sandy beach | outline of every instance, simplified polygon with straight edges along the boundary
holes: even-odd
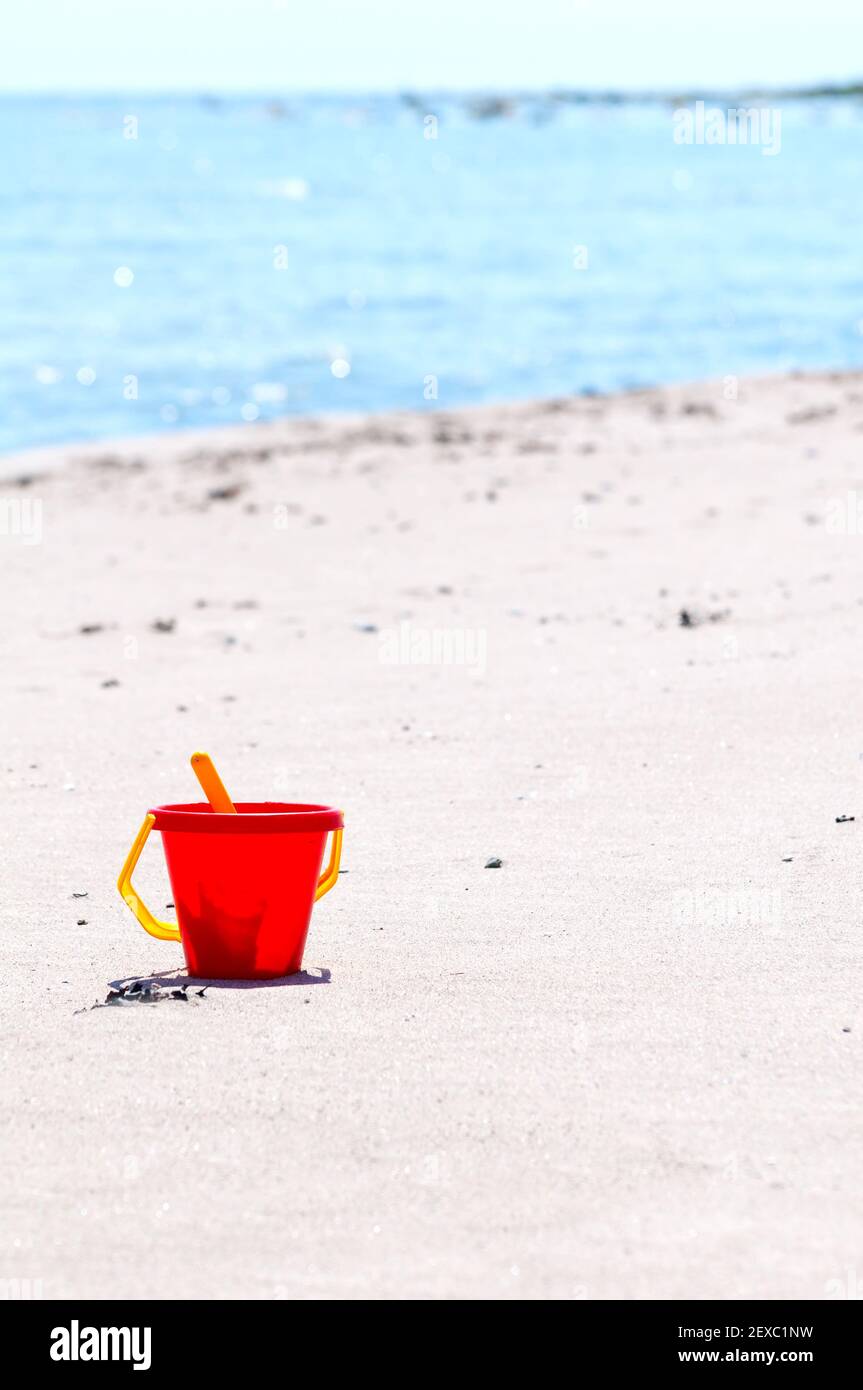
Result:
[[[848,1295],[863,1261],[860,856],[863,731],[856,722],[863,553],[863,378],[836,372],[431,413],[306,419],[55,450],[3,461],[1,558],[4,598],[3,1102],[0,1279],[40,1281],[45,1298],[828,1298]],[[236,798],[325,802],[345,809],[344,874],[313,914],[304,977],[262,986],[212,986],[202,1000],[91,1009],[121,979],[183,976],[181,948],[145,936],[115,891],[120,865],[148,806],[199,799],[187,758],[196,747],[211,752]],[[137,873],[142,894],[167,918],[170,891],[157,835]]]

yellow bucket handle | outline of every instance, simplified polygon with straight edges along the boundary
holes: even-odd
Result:
[[[343,832],[342,827],[332,831],[332,837],[330,859],[327,867],[322,874],[318,882],[314,900],[316,901],[331,889],[335,884],[339,875],[339,869]]]
[[[180,929],[174,924],[156,919],[133,888],[131,877],[156,818],[149,812],[143,822],[134,841],[121,871],[117,884],[119,892],[145,931],[160,940],[181,941]]]
[[[155,822],[153,813],[147,813],[129,852],[118,879],[117,886],[121,895],[145,931],[159,940],[181,941],[181,932],[175,924],[157,919],[149,910],[132,885],[132,875],[150,832]],[[319,879],[315,895],[315,902],[331,889],[338,880],[343,832],[341,827],[332,832],[331,850],[329,863]]]

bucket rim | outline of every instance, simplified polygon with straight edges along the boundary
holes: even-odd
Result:
[[[175,832],[244,834],[324,832],[343,828],[343,811],[329,806],[307,803],[260,802],[235,802],[237,814],[214,812],[208,802],[168,804],[152,808],[147,812],[154,817],[154,830]]]

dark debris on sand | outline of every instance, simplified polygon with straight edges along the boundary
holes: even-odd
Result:
[[[225,501],[232,500],[238,496],[243,490],[242,484],[238,483],[232,483],[221,486],[214,487],[208,490],[207,496],[210,500],[219,501]]]
[[[110,988],[104,1002],[96,1002],[87,1010],[77,1010],[78,1013],[106,1007],[139,1004],[152,1004],[174,1001],[194,1003],[206,997],[207,985],[188,994],[188,985],[162,985],[154,981],[144,980],[135,980],[116,989]]]
[[[711,611],[705,614],[696,611],[692,609],[681,608],[678,617],[679,626],[686,628],[693,628],[699,626],[703,623],[717,623],[725,621],[731,616],[730,610],[723,610]]]

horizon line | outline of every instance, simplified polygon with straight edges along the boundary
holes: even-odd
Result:
[[[646,89],[632,89],[603,86],[594,87],[553,84],[520,87],[503,84],[472,87],[450,87],[433,85],[368,88],[308,88],[258,89],[215,87],[166,88],[135,86],[116,89],[7,88],[0,91],[0,100],[37,99],[78,100],[98,99],[119,101],[131,96],[168,99],[281,101],[315,98],[323,100],[360,100],[395,98],[408,102],[427,96],[469,100],[494,99],[524,100],[541,97],[563,101],[629,104],[677,101],[759,98],[809,99],[839,97],[863,97],[863,77],[818,81],[804,84],[783,84],[771,85],[748,83],[732,86],[705,85],[699,89],[676,85]]]

